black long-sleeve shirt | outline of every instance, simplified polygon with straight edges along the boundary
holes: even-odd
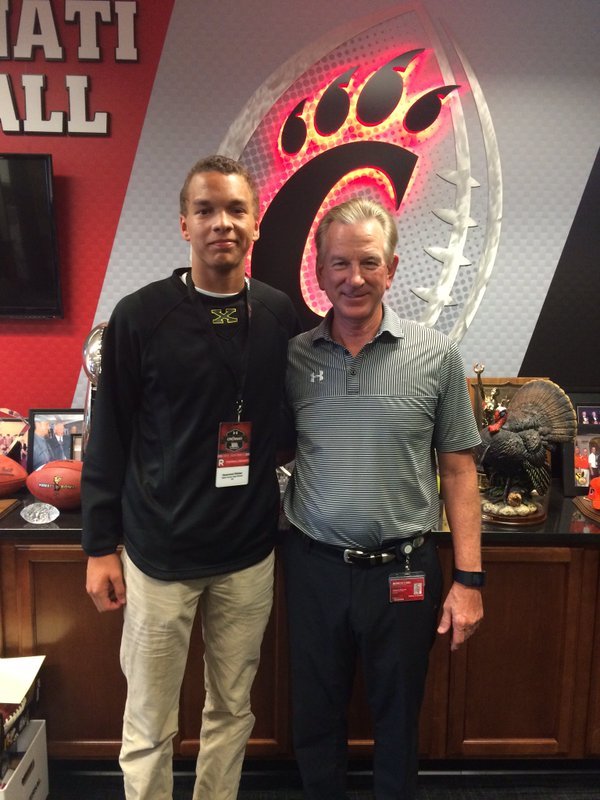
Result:
[[[247,486],[215,488],[219,422],[236,420],[236,382],[226,356],[197,305],[202,300],[183,283],[178,269],[169,278],[150,284],[120,301],[111,316],[102,343],[102,368],[92,414],[90,437],[85,452],[82,484],[83,548],[91,556],[111,554],[122,540],[132,561],[147,575],[171,581],[241,570],[263,559],[271,551],[278,518],[279,496],[275,472],[275,452],[280,404],[282,400],[288,339],[299,331],[293,305],[284,294],[256,280],[249,281],[250,327],[242,420],[252,421],[250,476]]]

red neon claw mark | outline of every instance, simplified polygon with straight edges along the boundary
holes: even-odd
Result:
[[[281,146],[285,153],[289,155],[294,155],[300,151],[307,137],[307,129],[305,121],[300,117],[307,99],[303,99],[293,110],[287,119],[283,126],[281,134]]]
[[[408,65],[418,55],[423,52],[423,47],[402,54],[392,59],[374,73],[365,84],[358,98],[357,105],[357,119],[362,125],[371,126],[379,124],[388,118],[394,111],[401,99],[404,89],[404,81],[402,75]]]
[[[407,112],[404,119],[404,126],[407,131],[411,133],[418,133],[423,131],[432,125],[439,115],[442,106],[442,102],[450,92],[460,87],[456,85],[450,85],[429,91],[413,103]]]
[[[344,90],[357,67],[352,67],[346,71],[332,82],[323,94],[316,108],[314,121],[317,132],[323,136],[331,135],[339,130],[347,118],[350,106],[350,100],[348,93]]]

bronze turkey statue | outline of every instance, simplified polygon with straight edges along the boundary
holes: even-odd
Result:
[[[489,486],[485,493],[488,501],[515,507],[530,500],[534,491],[540,496],[546,493],[550,485],[551,475],[547,460],[547,452],[552,450],[560,443],[574,440],[577,428],[576,414],[569,398],[558,385],[547,379],[533,379],[517,390],[507,406],[498,405],[494,412],[494,421],[481,429],[482,444],[479,450],[479,464],[488,478]]]

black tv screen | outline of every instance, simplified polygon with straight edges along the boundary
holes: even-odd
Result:
[[[0,317],[50,318],[63,316],[60,282],[58,252],[53,203],[53,184],[52,157],[47,154],[0,154]]]

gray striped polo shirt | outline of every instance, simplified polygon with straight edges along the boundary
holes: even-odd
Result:
[[[401,320],[386,304],[380,331],[355,358],[329,335],[331,311],[319,326],[292,339],[288,349],[287,398],[295,417],[297,436],[296,464],[284,498],[284,510],[291,523],[312,537],[328,544],[376,549],[385,541],[432,529],[438,525],[439,505],[434,451],[453,452],[477,446],[480,440],[467,388],[464,365],[456,343],[438,331],[409,320]]]

